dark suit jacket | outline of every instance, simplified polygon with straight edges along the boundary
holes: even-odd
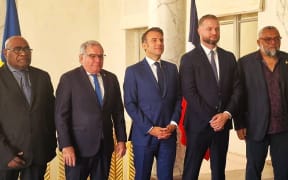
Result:
[[[54,122],[54,101],[53,88],[48,73],[33,67],[29,67],[29,75],[31,83],[32,102],[31,106],[27,103],[25,96],[19,86],[11,71],[9,70],[7,65],[5,65],[0,68],[0,170],[7,169],[7,164],[19,152],[24,152],[24,158],[28,167],[31,163],[36,164],[44,165],[55,156],[56,142],[56,132]]]
[[[180,74],[182,90],[183,95],[188,104],[187,107],[184,124],[187,133],[192,132],[200,132],[209,126],[209,122],[213,116],[219,112],[227,111],[231,113],[233,117],[236,117],[237,111],[237,106],[241,93],[239,89],[239,80],[237,70],[237,65],[233,54],[219,47],[218,46],[217,51],[219,62],[219,71],[220,77],[218,85],[209,61],[204,51],[200,45],[191,51],[182,56],[180,68]],[[232,126],[231,121],[225,124],[225,128],[231,128]]]
[[[134,145],[148,145],[151,140],[152,136],[147,133],[152,126],[166,127],[170,122],[172,120],[178,123],[180,115],[181,107],[181,98],[179,86],[179,81],[177,67],[173,64],[165,61],[161,61],[162,68],[164,72],[165,76],[164,85],[164,92],[162,95],[160,89],[151,69],[146,59],[144,59],[136,64],[131,66],[126,69],[124,84],[124,101],[126,110],[132,119],[132,130],[130,135]],[[176,133],[174,133],[171,139],[176,139]]]
[[[266,134],[269,123],[270,117],[270,103],[268,91],[266,82],[264,74],[262,67],[262,63],[263,59],[259,50],[243,57],[239,59],[238,64],[241,82],[243,93],[243,97],[241,103],[242,111],[240,120],[238,124],[235,124],[237,129],[243,128],[247,128],[247,137],[257,141],[263,139]],[[280,90],[282,102],[283,118],[287,128],[288,124],[288,54],[280,51],[277,55],[279,59],[280,81]]]
[[[62,75],[56,93],[56,107],[55,118],[60,150],[64,147],[70,146],[74,147],[77,155],[83,157],[90,157],[96,154],[99,150],[103,139],[103,146],[100,148],[111,157],[114,147],[113,134],[113,125],[115,129],[117,140],[125,142],[127,138],[126,133],[124,115],[124,111],[119,84],[116,76],[110,72],[102,69],[100,73],[102,77],[104,85],[104,90],[103,107],[100,106],[94,89],[86,72],[83,67],[79,67]]]

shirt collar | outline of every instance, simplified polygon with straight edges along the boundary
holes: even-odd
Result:
[[[145,56],[146,60],[151,67],[155,62],[159,62],[161,66],[161,62],[160,59],[156,61],[146,56],[146,58]]]
[[[6,64],[12,73],[13,72],[18,72],[22,70],[20,70],[13,67],[7,62]],[[23,70],[23,71],[27,71],[28,73],[28,69],[29,68]]]
[[[201,43],[201,47],[202,47],[206,55],[210,55],[211,49],[208,48]],[[213,52],[216,53],[217,53],[216,49],[217,51],[217,46],[211,50],[215,51]]]

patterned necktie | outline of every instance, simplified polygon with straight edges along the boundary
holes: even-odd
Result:
[[[159,62],[155,62],[154,64],[155,64],[157,68],[157,72],[158,84],[161,91],[161,94],[163,94],[164,86],[164,76],[163,71],[161,67]]]
[[[212,68],[217,82],[218,82],[218,76],[216,64],[215,59],[215,53],[212,49],[210,53],[211,57],[211,60],[210,58],[211,62],[210,63]]]
[[[21,77],[20,81],[20,85],[23,92],[29,104],[31,104],[31,86],[29,81],[28,72],[29,71],[22,70],[24,71],[19,71]]]
[[[101,107],[102,105],[102,95],[100,85],[96,74],[93,74],[92,76],[94,81],[96,96],[97,94],[98,101]]]

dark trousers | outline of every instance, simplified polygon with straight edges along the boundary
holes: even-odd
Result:
[[[184,163],[183,180],[198,180],[199,173],[204,156],[207,148],[210,148],[210,164],[212,176],[212,180],[225,180],[225,175],[226,159],[228,147],[229,139],[229,129],[225,129],[219,132],[215,132],[208,126],[207,129],[200,133],[187,133],[187,143],[185,156]]]
[[[267,135],[262,141],[253,141],[248,138],[246,141],[246,154],[247,158],[246,171],[246,180],[261,180],[261,176],[264,166],[269,147],[270,145],[270,152],[272,163],[274,174],[274,180],[288,180],[288,131],[283,133],[275,134],[271,135]]]
[[[0,170],[0,180],[18,180],[18,176],[20,180],[44,180],[45,170],[46,172],[47,165],[41,165],[43,166],[37,165],[32,165],[26,168],[14,170]]]
[[[101,151],[94,156],[90,157],[77,157],[76,164],[76,166],[74,167],[65,166],[65,172],[66,180],[87,180],[88,176],[90,176],[90,180],[107,180],[109,175],[110,164],[111,158],[111,154],[108,158],[107,155],[102,151]]]
[[[173,180],[173,169],[175,160],[176,152],[176,140],[174,137],[168,140],[157,140],[154,137],[150,145],[146,146],[141,146],[133,145],[135,170],[136,170],[135,180],[150,180],[151,173],[154,157],[156,158],[157,174],[158,180]]]

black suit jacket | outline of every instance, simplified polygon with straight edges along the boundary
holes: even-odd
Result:
[[[204,51],[200,45],[182,56],[180,68],[180,74],[182,90],[182,94],[187,101],[187,109],[184,124],[187,133],[192,132],[200,132],[209,126],[209,122],[213,116],[219,112],[227,111],[231,113],[234,118],[237,114],[237,108],[241,92],[239,88],[239,80],[235,58],[233,54],[219,47],[218,46],[217,51],[219,62],[219,70],[220,78],[218,84],[209,61]],[[233,126],[230,120],[225,126],[225,128],[230,128]]]
[[[7,164],[19,152],[24,152],[24,158],[26,162],[26,166],[29,166],[31,163],[40,165],[44,165],[55,156],[56,142],[56,132],[54,122],[54,101],[53,88],[48,73],[33,67],[29,67],[29,75],[31,83],[32,102],[31,107],[28,103],[17,82],[12,73],[8,68],[9,67],[5,65],[0,68],[0,170],[7,169]]]
[[[99,150],[103,139],[103,147],[101,147],[107,155],[111,156],[114,148],[113,133],[113,125],[115,129],[117,140],[125,142],[127,138],[126,133],[124,115],[124,111],[119,84],[116,76],[108,71],[102,70],[100,71],[104,85],[104,90],[103,107],[100,106],[94,89],[86,72],[83,67],[79,67],[66,73],[61,78],[56,93],[56,109],[55,116],[59,145],[60,149],[68,146],[72,146],[76,149],[76,154],[82,157],[90,157],[96,154]]]
[[[236,125],[237,129],[243,128],[247,128],[247,137],[256,140],[262,140],[266,134],[269,123],[270,117],[270,103],[268,91],[266,82],[263,70],[262,57],[260,51],[256,51],[243,57],[239,59],[238,64],[241,82],[241,87],[243,91],[243,96],[241,106],[242,110],[241,113],[241,117]],[[284,123],[288,126],[288,54],[280,51],[277,55],[279,59],[280,81],[280,90],[282,102],[282,106]]]

